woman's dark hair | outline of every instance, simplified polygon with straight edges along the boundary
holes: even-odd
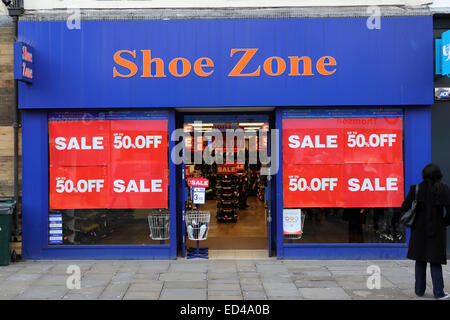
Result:
[[[441,190],[441,180],[443,176],[442,172],[438,166],[432,163],[430,163],[423,168],[422,172],[422,176],[424,180],[430,183],[432,187],[432,191],[435,196],[438,196]]]

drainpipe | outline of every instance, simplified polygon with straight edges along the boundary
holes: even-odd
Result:
[[[14,79],[13,116],[14,144],[14,192],[15,208],[13,217],[14,231],[14,241],[17,241],[20,233],[19,226],[19,140],[20,116],[18,106],[18,80]],[[3,1],[8,8],[9,16],[11,16],[13,20],[14,36],[14,41],[17,41],[18,35],[18,24],[19,16],[24,13],[23,0],[14,0],[6,3]]]

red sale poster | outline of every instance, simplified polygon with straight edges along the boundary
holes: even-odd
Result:
[[[345,163],[400,163],[403,159],[403,121],[399,116],[394,118],[357,118],[339,119],[343,122],[344,128],[344,159]]]
[[[404,199],[403,166],[401,162],[394,164],[353,164],[344,166],[345,185],[342,197],[346,207],[400,207]]]
[[[341,199],[343,184],[343,177],[342,175],[343,165],[285,165],[283,169],[284,208],[309,207],[339,207],[343,205]]]
[[[117,163],[111,165],[111,184],[109,202],[108,207],[113,209],[126,208],[144,209],[157,208],[168,208],[168,173],[167,164],[137,163],[132,166]]]
[[[403,123],[401,117],[371,117],[373,118],[283,119],[283,180],[284,208],[313,207],[397,207],[401,205],[404,193],[403,186]],[[336,180],[330,180],[333,176]],[[332,184],[337,181],[337,185]]]
[[[82,120],[78,121],[49,121],[49,147],[50,165],[59,166],[99,165],[105,165],[109,163],[109,156],[110,152],[109,147],[109,121],[101,120]]]
[[[130,164],[146,162],[147,163],[167,163],[168,151],[167,124],[167,120],[112,120],[110,125],[111,141],[111,163],[122,163],[126,162]]]
[[[54,166],[50,168],[50,179],[49,183],[50,191],[50,201],[49,205],[50,209],[81,209],[104,208],[108,208],[109,189],[108,170],[106,166],[90,166],[70,167]]]
[[[346,164],[344,165],[289,165],[284,168],[283,180],[284,200],[284,208],[317,207],[400,207],[404,198],[403,181],[403,164]]]
[[[244,170],[244,164],[234,163],[229,163],[231,164],[227,164],[217,165],[217,173],[218,175],[231,174],[236,174],[240,171]]]
[[[50,205],[51,209],[124,208],[167,208],[168,178],[168,135],[167,120],[123,120],[49,121],[50,175]]]
[[[325,119],[283,119],[283,162],[291,164],[295,163],[302,164],[329,164],[352,163],[395,163],[402,162],[403,154],[403,127],[402,118],[398,117],[384,118],[347,118]]]
[[[337,122],[340,119],[283,119],[283,133],[282,137],[283,151],[283,162],[289,164],[339,164],[343,162],[343,138],[342,123]]]

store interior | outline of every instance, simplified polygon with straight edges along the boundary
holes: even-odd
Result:
[[[267,176],[261,174],[262,163],[256,153],[267,147],[267,140],[258,141],[257,133],[261,130],[268,130],[268,125],[264,122],[237,122],[218,123],[217,122],[185,123],[185,132],[189,132],[190,136],[186,138],[185,152],[189,154],[191,160],[198,160],[193,164],[186,163],[185,168],[186,178],[195,177],[200,177],[208,179],[209,185],[206,189],[206,198],[204,204],[193,204],[190,188],[185,208],[187,213],[206,212],[210,214],[207,235],[201,242],[200,246],[215,250],[267,249],[268,244],[267,235],[267,222],[265,192],[267,184]],[[222,148],[215,148],[217,136],[211,133],[215,129],[221,131],[225,141],[225,128],[238,130],[243,134],[238,138],[236,137],[232,147],[226,147],[226,142],[222,140]],[[210,153],[215,160],[222,158],[223,162],[208,164],[205,159],[201,157],[201,164],[197,162],[200,157],[196,158],[195,153],[205,154],[205,150]],[[198,243],[189,236],[188,229],[186,247],[195,247]],[[201,131],[201,137],[197,133]]]

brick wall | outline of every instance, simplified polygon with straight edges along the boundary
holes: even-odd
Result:
[[[14,170],[13,125],[13,105],[14,91],[13,68],[13,50],[14,32],[11,20],[6,16],[0,16],[0,105],[0,197],[5,196],[13,196]]]

